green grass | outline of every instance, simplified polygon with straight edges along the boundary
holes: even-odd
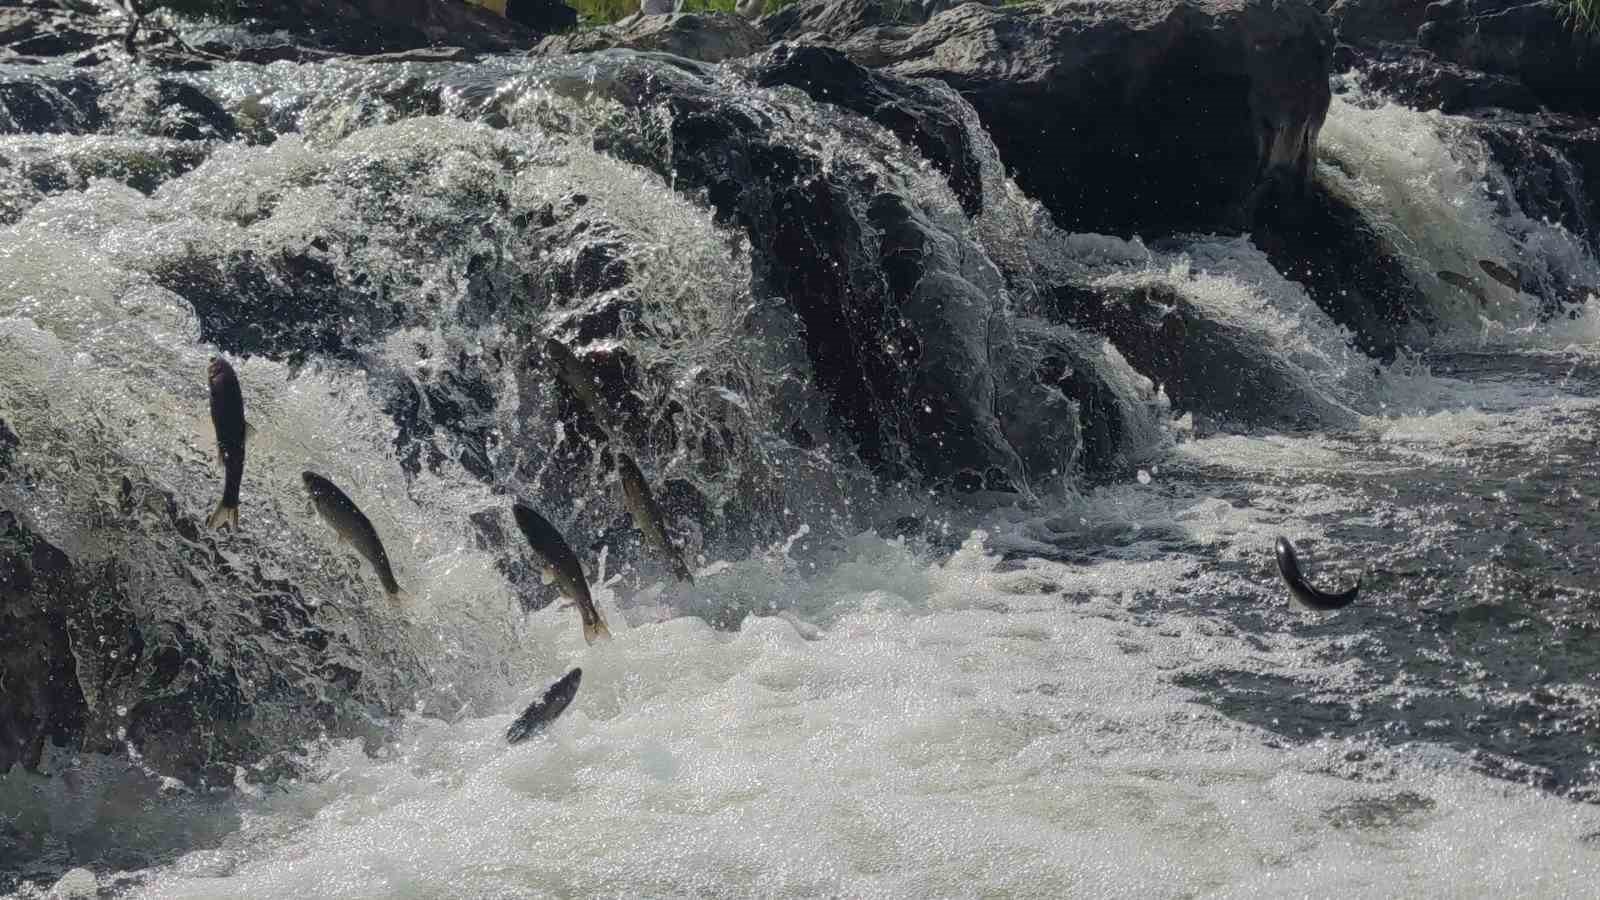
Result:
[[[1594,34],[1600,34],[1600,0],[1562,0],[1561,5],[1564,9],[1565,16],[1574,30]]]

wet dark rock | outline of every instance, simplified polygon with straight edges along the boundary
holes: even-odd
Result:
[[[7,61],[7,56],[43,58],[74,54],[121,36],[123,25],[116,17],[105,15],[102,8],[91,2],[73,2],[69,0],[28,0],[0,6],[0,61]]]
[[[189,141],[209,140],[231,140],[239,136],[239,130],[232,117],[216,100],[192,84],[170,79],[161,79],[155,83],[155,94],[145,133],[157,136]]]
[[[1586,240],[1596,253],[1600,253],[1600,133],[1600,128],[1587,118],[1561,115],[1519,115],[1497,113],[1476,118],[1473,127],[1511,180],[1517,204],[1528,217],[1553,221]]]
[[[817,102],[837,106],[872,119],[918,150],[946,177],[968,216],[976,217],[983,209],[981,171],[974,147],[974,138],[963,116],[959,99],[924,82],[883,76],[854,63],[837,50],[825,47],[781,45],[758,59],[750,72],[753,82],[766,88],[782,85],[797,87]]]
[[[1316,138],[1330,101],[1328,82],[1333,42],[1325,17],[1304,3],[1144,0],[1113,4],[1062,2],[995,8],[967,3],[912,29],[881,28],[841,44],[855,61],[904,77],[940,79],[958,91],[976,110],[1018,183],[1067,229],[1151,235],[1178,230],[1247,230],[1262,207],[1294,206],[1310,188]]]
[[[95,579],[77,576],[65,554],[44,541],[19,522],[12,512],[0,510],[0,670],[6,674],[7,688],[0,692],[0,772],[16,764],[37,769],[47,740],[63,746],[81,731],[86,712],[82,696],[71,690],[76,678],[67,641],[66,622],[73,609],[66,599],[81,594]]]
[[[1473,69],[1516,78],[1552,109],[1574,112],[1600,113],[1600,36],[1570,26],[1559,0],[1440,0],[1427,6],[1426,21],[1417,32],[1417,45],[1445,59]]]
[[[153,273],[158,283],[181,296],[193,306],[200,321],[201,339],[239,355],[263,354],[276,359],[347,355],[356,344],[396,326],[404,317],[397,304],[381,302],[363,277],[340,272],[326,246],[319,248],[314,241],[299,249],[265,254],[247,250],[212,256],[196,253],[169,260]]]
[[[1180,291],[1160,282],[1137,286],[1063,287],[1056,289],[1054,319],[1109,338],[1133,368],[1164,388],[1175,414],[1190,412],[1236,428],[1324,426],[1354,421],[1349,412],[1330,405],[1311,385],[1301,383],[1256,333],[1208,313]]]
[[[96,525],[110,557],[84,562],[49,542],[14,512],[0,511],[0,668],[8,682],[0,697],[0,770],[17,763],[38,770],[47,742],[71,752],[125,753],[124,742],[138,751],[146,764],[195,786],[231,786],[234,768],[329,733],[366,734],[366,702],[336,688],[314,685],[309,677],[336,642],[313,623],[309,605],[292,584],[263,577],[259,568],[238,569],[201,535],[197,523],[180,511],[174,498],[156,485],[123,477],[115,505],[104,511]],[[149,591],[151,575],[203,569],[216,574],[228,590],[209,601],[205,615],[184,614],[171,593]],[[153,517],[184,537],[184,542],[157,552],[143,527]]]
[[[622,133],[601,136],[601,147],[672,177],[680,189],[700,194],[723,219],[743,230],[750,241],[753,271],[763,295],[782,299],[795,316],[816,389],[826,398],[836,427],[870,467],[891,481],[911,476],[932,486],[1026,492],[1031,484],[1064,474],[1085,451],[1078,437],[1088,430],[1100,436],[1093,458],[1109,458],[1115,436],[1098,425],[1089,429],[1036,415],[1043,411],[1093,416],[1102,393],[1093,366],[1058,365],[1059,378],[1071,371],[1072,388],[1042,382],[1000,302],[1003,279],[963,231],[953,231],[907,200],[911,190],[896,177],[840,158],[824,159],[819,151],[775,135],[766,113],[691,70],[673,72],[651,62],[618,60],[600,80],[627,108],[663,107],[669,112],[671,152],[640,144],[638,136]],[[786,81],[828,61],[829,53],[781,48],[755,64],[752,77]],[[841,83],[863,92],[847,98],[916,96],[894,80],[847,68]]]
[[[927,21],[928,17],[919,3],[890,0],[801,0],[760,18],[757,24],[764,31],[769,42],[790,41],[805,37],[837,41],[847,39],[867,29],[885,25],[915,25]]]
[[[1353,331],[1363,352],[1382,358],[1391,357],[1426,303],[1407,274],[1400,254],[1355,210],[1319,185],[1295,217],[1270,220],[1254,233],[1253,241],[1267,254],[1275,269],[1303,285],[1317,305],[1339,324]]]
[[[1482,72],[1447,61],[1425,51],[1410,49],[1402,52],[1385,53],[1362,66],[1368,87],[1382,92],[1399,102],[1420,109],[1436,109],[1449,114],[1492,108],[1529,112],[1538,111],[1542,105],[1536,94],[1516,78]]]
[[[763,48],[767,42],[762,32],[739,16],[722,13],[675,13],[669,15],[635,16],[613,25],[547,37],[534,49],[537,54],[553,55],[621,48],[666,52],[685,58],[711,63],[749,55]]]
[[[11,75],[0,75],[0,134],[81,134],[97,131],[105,120],[98,103],[104,87],[87,76],[71,77],[46,77]]]
[[[86,73],[69,76],[0,77],[0,134],[84,134],[102,132],[133,132],[182,140],[232,139],[240,133],[232,118],[213,97],[197,87],[176,77],[156,77],[110,85]]]
[[[1373,46],[1392,43],[1414,43],[1418,30],[1424,23],[1431,0],[1336,0],[1325,10],[1339,42],[1362,46]]]
[[[395,53],[445,45],[476,53],[508,52],[532,48],[541,34],[576,25],[576,11],[556,0],[520,0],[518,21],[468,3],[445,0],[240,0],[237,13],[247,31],[262,35],[286,32],[295,44],[309,49],[349,54]],[[551,26],[541,30],[533,25],[547,23]]]
[[[575,28],[578,22],[577,13],[570,5],[559,0],[505,0],[505,18],[526,27],[537,34],[552,34]]]

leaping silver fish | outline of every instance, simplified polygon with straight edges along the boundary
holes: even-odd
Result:
[[[581,668],[575,668],[552,684],[539,699],[530,704],[520,716],[507,728],[506,737],[508,744],[516,744],[544,729],[562,713],[575,697],[582,675]]]
[[[1311,586],[1300,569],[1296,549],[1286,536],[1278,536],[1275,547],[1276,557],[1280,572],[1296,604],[1303,609],[1313,611],[1327,611],[1336,610],[1349,605],[1357,599],[1361,584],[1359,576],[1356,585],[1347,591],[1337,594],[1326,593]]]

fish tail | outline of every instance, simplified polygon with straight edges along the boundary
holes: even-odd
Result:
[[[208,527],[217,529],[226,525],[230,530],[237,531],[239,526],[239,512],[237,504],[230,505],[223,500],[208,517],[207,522]]]
[[[611,634],[609,629],[602,618],[597,618],[594,623],[584,623],[583,629],[586,642],[592,644],[599,640],[611,640]]]
[[[410,594],[402,589],[397,588],[387,592],[388,599],[391,603],[397,606],[406,606],[410,604],[412,599]]]

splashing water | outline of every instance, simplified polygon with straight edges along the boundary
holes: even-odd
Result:
[[[277,780],[237,767],[224,794],[169,774],[123,732],[93,752],[48,751],[44,771],[0,773],[0,871],[25,897],[89,887],[128,897],[733,896],[1464,894],[1571,895],[1600,859],[1597,752],[1595,550],[1600,371],[1593,305],[1547,320],[1536,297],[1485,282],[1492,305],[1478,309],[1436,276],[1488,259],[1597,277],[1590,249],[1483,196],[1504,178],[1470,130],[1446,117],[1334,98],[1320,176],[1384,231],[1444,324],[1437,347],[1378,367],[1246,238],[1189,236],[1171,246],[1057,232],[984,152],[984,213],[969,227],[943,181],[910,153],[879,161],[883,133],[775,92],[744,97],[845,164],[893,167],[922,205],[1019,278],[1006,289],[1020,316],[1049,284],[1160,285],[1254,342],[1321,412],[1320,428],[1223,433],[1197,428],[1109,341],[1073,332],[1125,411],[1127,479],[1064,481],[1032,507],[887,493],[825,451],[781,444],[777,426],[818,413],[779,315],[758,299],[747,245],[662,177],[594,149],[600,126],[648,134],[666,124],[587,94],[605,73],[503,61],[464,66],[225,66],[209,83],[231,108],[281,132],[270,143],[191,146],[89,135],[0,139],[3,156],[58,175],[50,189],[0,184],[0,416],[21,439],[0,487],[0,503],[74,558],[118,562],[122,589],[243,674],[256,720],[293,737],[304,764]],[[636,361],[645,396],[682,408],[677,434],[729,431],[731,462],[684,438],[650,463],[724,509],[753,508],[751,537],[697,538],[696,585],[672,585],[608,531],[620,511],[590,459],[570,466],[551,385],[517,356],[541,328],[620,308],[629,327],[599,343]],[[506,507],[505,489],[552,508],[584,561],[615,639],[588,647],[568,609],[522,611],[527,591],[472,516]],[[221,490],[202,377],[214,344],[255,342],[238,368],[256,437],[245,472],[242,533],[221,538],[185,531]],[[297,476],[308,467],[331,477],[371,516],[415,605],[393,612],[305,507]],[[230,320],[230,305],[269,288],[194,290],[211,273],[272,280],[285,257],[332,285],[295,333],[321,352],[301,357]],[[1363,582],[1362,602],[1335,617],[1289,611],[1269,549],[1278,533],[1295,538],[1317,585]],[[506,747],[506,724],[572,666],[585,670],[574,704],[540,736]],[[263,628],[225,600],[273,593],[314,609],[319,643]],[[326,690],[330,662],[361,676],[336,716],[296,721]],[[600,240],[536,245],[511,223],[548,218]],[[407,79],[441,85],[438,106],[418,115],[393,99]],[[575,272],[598,281],[579,308],[548,285]],[[407,429],[393,412],[410,396],[438,425]],[[467,114],[488,106],[504,114],[504,128]]]

